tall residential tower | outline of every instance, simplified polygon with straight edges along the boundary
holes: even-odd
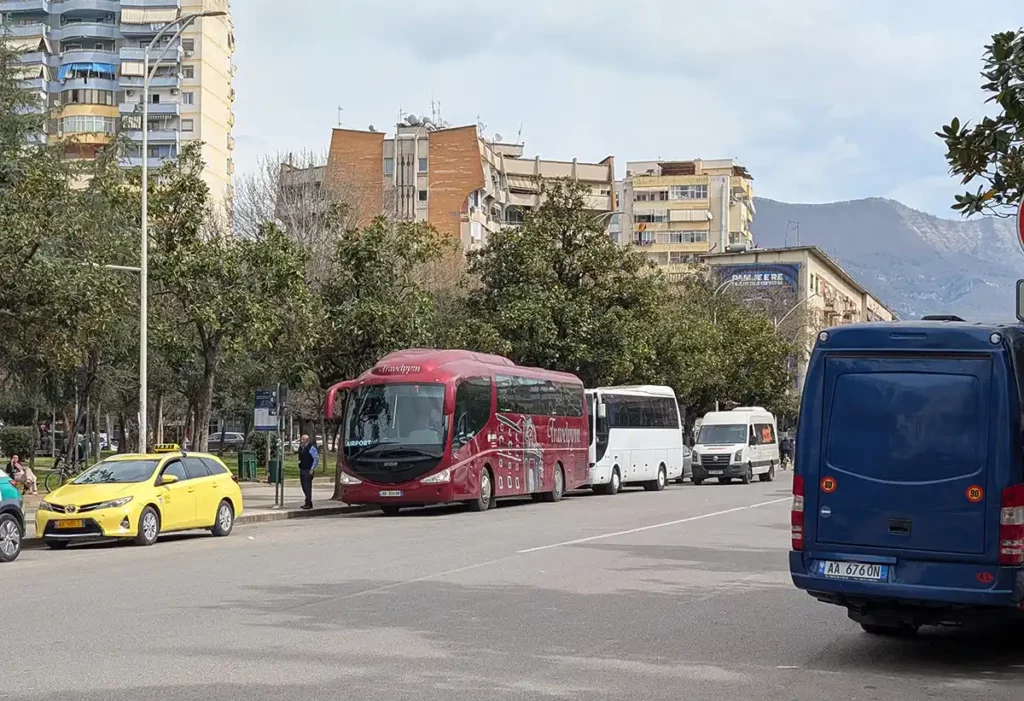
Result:
[[[41,102],[53,109],[57,120],[47,128],[50,138],[66,138],[68,158],[92,158],[123,131],[134,144],[125,165],[141,164],[141,110],[144,51],[164,25],[184,15],[206,11],[225,11],[227,16],[199,19],[170,47],[171,30],[151,52],[153,61],[167,45],[165,57],[155,70],[150,92],[148,159],[152,168],[177,155],[183,142],[202,141],[206,168],[203,175],[216,202],[231,198],[232,157],[234,32],[227,0],[0,0],[0,14],[12,45],[22,52],[24,85],[39,93]]]

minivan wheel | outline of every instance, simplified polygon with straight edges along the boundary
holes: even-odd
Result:
[[[746,467],[746,471],[742,477],[742,484],[750,484],[753,480],[753,476],[752,467],[749,462]]]
[[[771,461],[770,465],[769,472],[764,474],[759,475],[760,481],[765,482],[771,482],[775,479],[776,471],[775,463]]]

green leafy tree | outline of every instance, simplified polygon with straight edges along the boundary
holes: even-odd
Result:
[[[177,160],[164,166],[154,183],[151,201],[153,246],[154,294],[161,299],[154,323],[170,368],[180,367],[199,382],[189,387],[194,413],[194,447],[206,449],[218,373],[224,356],[235,353],[260,353],[275,348],[282,358],[290,356],[291,346],[300,343],[310,318],[310,299],[303,281],[303,252],[271,223],[249,237],[233,237],[210,227],[208,188],[202,179],[203,161],[199,145],[186,146]]]
[[[952,208],[967,216],[982,213],[1008,217],[1024,196],[1024,29],[993,34],[992,42],[985,47],[982,91],[990,95],[986,102],[999,108],[995,116],[985,116],[974,124],[955,118],[936,135],[945,142],[947,149],[946,157],[952,174],[961,177],[964,186],[980,180],[976,189],[956,196]]]
[[[327,275],[320,288],[320,314],[323,321],[315,340],[311,345],[310,363],[318,385],[307,395],[305,418],[316,420],[327,440],[326,421],[334,417],[322,417],[322,403],[325,390],[338,380],[356,377],[387,353],[404,348],[428,346],[433,342],[434,299],[419,276],[422,266],[441,259],[451,245],[430,226],[415,222],[394,222],[380,216],[364,228],[347,232],[336,239]]]
[[[665,293],[665,280],[642,257],[615,244],[605,233],[603,225],[586,206],[587,188],[578,182],[563,180],[545,185],[543,204],[519,227],[505,229],[491,236],[483,249],[470,255],[469,271],[481,285],[468,297],[466,317],[474,338],[500,338],[502,348],[515,362],[576,373],[589,386],[620,383],[650,374],[654,354],[651,325]],[[492,334],[474,327],[485,321]]]

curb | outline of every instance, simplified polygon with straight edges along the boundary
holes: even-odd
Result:
[[[235,520],[235,526],[242,526],[297,519],[303,519],[361,513],[373,511],[378,507],[365,505],[355,506],[342,506],[338,505],[306,511],[293,509],[250,514],[244,514]],[[22,543],[22,551],[44,550],[48,548],[42,538],[33,537],[24,539]]]

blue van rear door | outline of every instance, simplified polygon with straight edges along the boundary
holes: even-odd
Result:
[[[986,355],[958,355],[923,354],[882,356],[865,354],[830,356],[826,359],[823,434],[818,480],[819,498],[816,539],[819,543],[902,550],[932,551],[953,554],[984,554],[986,544],[986,502],[998,497],[987,490],[990,407],[988,401],[993,359]]]

